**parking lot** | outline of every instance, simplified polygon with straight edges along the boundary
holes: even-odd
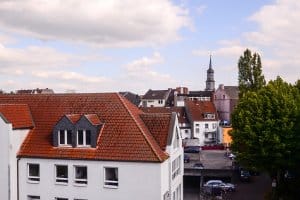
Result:
[[[262,174],[259,176],[252,176],[250,182],[240,182],[239,175],[236,171],[231,178],[204,177],[204,182],[205,182],[211,179],[220,179],[226,182],[230,182],[236,184],[237,186],[236,192],[231,192],[227,193],[225,199],[240,200],[257,200],[264,199],[264,194],[271,189],[271,183],[270,179],[266,174]],[[233,160],[225,156],[224,157],[226,151],[222,150],[204,150],[199,153],[186,153],[190,158],[190,162],[184,164],[186,168],[193,168],[193,164],[200,162],[203,164],[204,168],[203,170],[208,169],[232,169],[232,164]],[[209,199],[204,196],[200,194],[200,176],[184,176],[184,200],[198,200]]]
[[[200,161],[203,165],[205,170],[206,169],[231,169],[232,167],[232,160],[227,157],[226,157],[223,155],[227,152],[224,150],[202,150],[204,151],[200,151],[200,153],[184,153],[186,154],[190,157],[190,161],[189,163],[185,163],[185,168],[191,168],[193,167],[195,163],[199,163]]]

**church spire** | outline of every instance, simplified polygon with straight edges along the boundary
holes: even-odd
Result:
[[[214,91],[215,89],[214,71],[212,67],[212,61],[211,57],[213,56],[210,55],[209,67],[207,71],[206,89],[204,90],[209,91]]]

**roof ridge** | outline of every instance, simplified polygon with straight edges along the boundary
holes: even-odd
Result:
[[[158,159],[160,162],[163,161],[163,158],[160,157],[158,152],[156,152],[156,150],[153,146],[153,145],[149,140],[147,137],[151,136],[153,137],[150,133],[150,132],[146,126],[148,132],[149,132],[148,136],[145,134],[143,128],[140,126],[135,117],[131,111],[128,107],[126,103],[125,104],[125,99],[122,98],[120,94],[116,93],[117,96],[120,100],[122,104],[126,109],[126,110],[130,115],[134,121],[136,125],[142,133],[143,136],[148,144],[151,148],[151,149],[154,154]],[[139,110],[140,111],[143,113],[144,113],[143,111]],[[155,138],[154,141],[156,142]],[[158,143],[157,145],[159,146]]]

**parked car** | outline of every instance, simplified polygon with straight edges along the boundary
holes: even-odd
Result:
[[[190,161],[190,156],[189,156],[186,154],[184,154],[184,163],[189,163]]]
[[[193,168],[200,169],[204,169],[204,167],[202,163],[195,163],[193,166]]]
[[[241,170],[240,173],[240,180],[242,181],[249,182],[250,180],[250,176],[251,178],[250,172],[246,170]]]
[[[184,153],[199,153],[200,151],[200,147],[198,146],[188,146],[184,148]]]
[[[234,191],[236,190],[236,186],[235,185],[230,183],[226,183],[221,180],[210,180],[204,184],[203,187],[210,188],[220,188],[225,191]]]

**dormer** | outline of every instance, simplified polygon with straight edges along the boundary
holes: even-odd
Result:
[[[204,119],[215,119],[215,114],[213,113],[204,113]]]
[[[85,115],[75,114],[69,115],[64,115],[58,122],[54,127],[53,132],[53,145],[56,147],[73,147],[73,148],[87,147],[96,148],[97,140],[102,124],[100,120],[96,114],[89,114]]]

